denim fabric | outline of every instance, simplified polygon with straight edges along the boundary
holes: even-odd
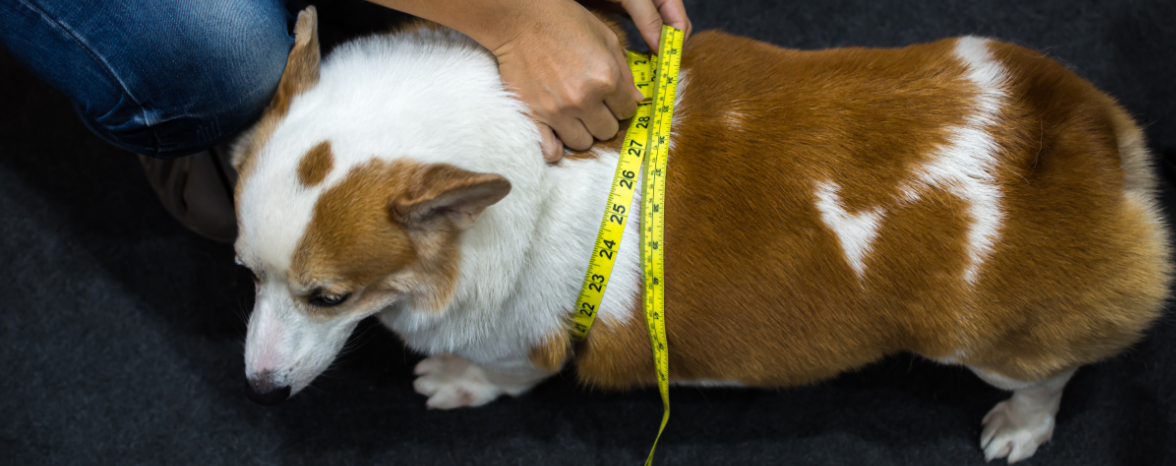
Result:
[[[0,42],[24,65],[71,99],[77,113],[91,130],[110,143],[133,152],[166,159],[204,150],[238,133],[258,118],[280,80],[293,39],[289,32],[293,17],[284,0],[0,0]]]

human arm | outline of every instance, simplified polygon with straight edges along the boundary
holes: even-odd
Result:
[[[609,139],[617,134],[618,120],[631,117],[641,96],[634,85],[617,37],[609,28],[578,3],[567,0],[368,0],[373,2],[442,24],[464,33],[491,51],[497,58],[502,79],[531,110],[531,116],[540,129],[544,156],[549,161],[559,161],[564,143],[575,151],[590,148],[594,138]]]

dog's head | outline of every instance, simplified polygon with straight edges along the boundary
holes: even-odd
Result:
[[[295,42],[275,96],[263,119],[235,148],[234,163],[240,174],[236,195],[240,233],[236,245],[239,262],[253,272],[256,282],[256,303],[248,325],[246,345],[246,371],[253,399],[265,403],[280,401],[302,389],[328,367],[360,319],[395,305],[442,312],[453,295],[459,273],[459,240],[487,208],[505,198],[512,184],[500,175],[475,172],[444,163],[421,161],[411,153],[425,151],[389,141],[388,128],[372,129],[372,121],[338,121],[351,115],[333,113],[334,90],[318,91],[320,72],[315,10],[311,7],[298,16]],[[406,156],[376,157],[390,146]],[[417,122],[404,122],[412,135]]]

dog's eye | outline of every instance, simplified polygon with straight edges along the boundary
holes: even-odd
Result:
[[[336,295],[327,294],[317,291],[307,298],[310,305],[321,307],[334,307],[346,301],[350,296],[350,294]]]

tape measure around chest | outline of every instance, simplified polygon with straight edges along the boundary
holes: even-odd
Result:
[[[575,342],[584,341],[597,314],[616,258],[634,193],[638,172],[642,173],[641,242],[641,259],[644,275],[644,311],[650,337],[658,385],[664,408],[662,422],[645,465],[652,464],[657,442],[668,421],[670,412],[668,388],[668,349],[664,320],[665,295],[664,290],[664,218],[665,180],[671,125],[680,67],[680,56],[684,39],[684,32],[663,25],[658,56],[653,60],[643,54],[628,52],[628,62],[638,89],[647,95],[652,91],[652,97],[641,103],[626,132],[602,221],[586,274],[575,307],[572,337]]]

